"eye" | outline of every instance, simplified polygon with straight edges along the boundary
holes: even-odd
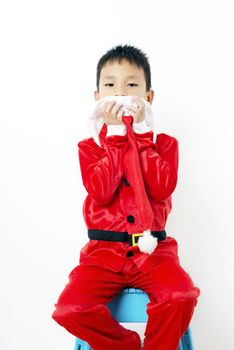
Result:
[[[129,83],[128,86],[133,87],[135,87],[139,85],[137,84],[133,83]]]
[[[112,83],[106,83],[105,86],[113,87],[115,85]]]

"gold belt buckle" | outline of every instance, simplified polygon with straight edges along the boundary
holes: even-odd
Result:
[[[132,246],[134,246],[138,245],[138,239],[136,242],[136,237],[144,236],[143,235],[143,233],[135,233],[131,235],[132,237]]]

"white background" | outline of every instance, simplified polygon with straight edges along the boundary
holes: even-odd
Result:
[[[74,337],[50,318],[58,296],[67,282],[68,273],[78,262],[80,249],[87,241],[87,233],[82,214],[82,206],[86,193],[82,185],[77,153],[77,141],[89,136],[86,122],[88,108],[92,105],[97,61],[108,49],[118,44],[131,44],[140,48],[148,54],[151,63],[153,87],[155,91],[154,109],[157,122],[157,131],[170,134],[178,138],[180,150],[179,178],[173,199],[173,209],[167,222],[167,232],[178,240],[181,264],[190,274],[194,282],[202,291],[191,324],[196,350],[234,349],[233,324],[234,303],[233,260],[234,235],[233,222],[233,152],[234,148],[233,133],[234,31],[232,1],[187,0],[171,1],[76,1],[9,1],[1,1],[0,10],[0,82],[1,86],[0,173],[1,295],[0,299],[1,327],[0,350],[58,350],[73,349]]]

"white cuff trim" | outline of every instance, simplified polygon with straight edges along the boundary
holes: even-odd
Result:
[[[136,133],[140,133],[138,134],[145,133],[151,131],[151,129],[147,125],[145,120],[141,121],[143,122],[138,123],[134,123],[132,124],[133,130]]]
[[[115,135],[125,136],[126,134],[126,125],[124,124],[109,124],[111,125],[107,125],[107,132],[106,137],[110,136]]]

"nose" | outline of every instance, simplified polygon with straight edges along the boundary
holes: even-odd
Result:
[[[122,85],[124,84],[118,84],[120,85],[116,85],[115,97],[116,96],[125,96],[127,95],[126,92],[125,86]]]

